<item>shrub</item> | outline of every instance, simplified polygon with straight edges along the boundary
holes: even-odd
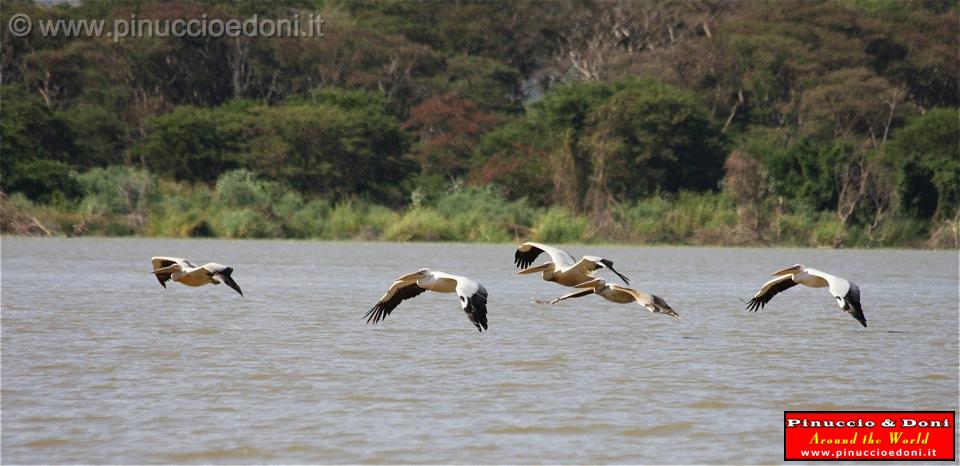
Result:
[[[86,194],[86,200],[96,203],[102,207],[104,212],[114,214],[142,213],[146,211],[148,205],[157,200],[158,194],[156,178],[149,173],[145,171],[122,166],[111,166],[107,168],[97,168],[80,175],[78,179]]]
[[[448,220],[456,239],[460,241],[501,242],[510,241],[517,229],[525,228],[532,223],[535,213],[524,199],[510,202],[491,190],[477,187],[469,187],[461,191],[445,196],[438,200],[436,207],[437,212]]]
[[[593,233],[589,230],[589,222],[587,218],[575,216],[565,209],[559,208],[551,208],[538,219],[532,231],[533,238],[537,241],[551,243],[571,243],[589,241]]]
[[[322,239],[349,239],[355,237],[364,229],[365,221],[364,215],[366,211],[366,206],[360,203],[350,202],[345,202],[335,206],[329,213],[323,225]]]
[[[270,221],[261,214],[249,208],[243,208],[238,210],[230,210],[225,212],[220,219],[220,224],[217,230],[218,235],[230,238],[271,238],[280,236],[280,230],[278,225]]]
[[[379,205],[371,205],[365,215],[365,227],[353,237],[356,239],[371,240],[382,238],[384,233],[389,227],[397,222],[400,217],[398,213],[386,207]]]
[[[409,210],[399,221],[392,224],[384,231],[383,238],[388,241],[446,241],[458,239],[453,230],[448,220],[435,210],[422,208]]]
[[[911,218],[896,218],[884,222],[879,229],[879,234],[872,235],[879,240],[880,244],[886,246],[903,245],[916,245],[919,238],[922,238],[928,229],[928,222]],[[945,243],[943,244],[936,244],[931,246],[952,246],[952,244]]]
[[[270,197],[262,181],[257,180],[256,175],[248,170],[240,169],[226,172],[217,178],[215,190],[224,206],[239,208],[252,208],[269,203]]]
[[[69,165],[57,161],[41,159],[22,162],[15,164],[6,184],[11,192],[21,192],[29,199],[42,203],[50,203],[58,199],[67,200],[73,200],[81,197],[83,193],[83,187],[76,179]]]
[[[289,217],[286,222],[286,229],[292,236],[300,238],[313,238],[318,239],[323,238],[325,218],[331,210],[329,203],[324,200],[313,200],[303,206],[291,215]]]
[[[843,232],[843,228],[840,222],[832,212],[821,212],[815,223],[812,226],[811,237],[808,243],[813,246],[833,246],[835,239],[841,236]]]

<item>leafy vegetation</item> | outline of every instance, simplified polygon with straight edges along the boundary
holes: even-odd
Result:
[[[20,233],[504,242],[530,238],[554,242],[624,241],[644,243],[960,247],[960,66],[952,46],[958,34],[957,3],[944,0],[692,2],[607,0],[422,2],[281,0],[276,2],[186,1],[108,1],[49,4],[21,0],[5,2],[0,22],[25,12],[35,20],[80,18],[127,19],[286,17],[319,13],[325,18],[324,37],[142,37],[138,38],[13,36],[4,29],[0,59],[0,178],[3,231]]]

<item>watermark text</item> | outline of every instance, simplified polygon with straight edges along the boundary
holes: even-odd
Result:
[[[207,37],[263,37],[267,38],[284,37],[323,38],[324,18],[319,14],[295,14],[287,18],[262,18],[255,14],[245,19],[209,17],[206,13],[199,17],[166,19],[139,18],[135,13],[127,17],[111,19],[55,19],[51,18],[35,19],[24,13],[18,13],[10,16],[6,26],[11,35],[15,37],[24,37],[34,34],[44,37],[89,38],[107,37],[116,42],[125,39],[156,37],[188,37],[192,38]]]

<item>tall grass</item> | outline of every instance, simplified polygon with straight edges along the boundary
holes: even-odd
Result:
[[[910,246],[917,247],[956,247],[958,235],[955,221],[947,221],[932,230],[928,222],[893,216],[870,231],[857,225],[843,229],[834,213],[786,209],[781,212],[766,212],[759,232],[741,223],[735,200],[723,193],[684,193],[649,197],[596,212],[576,213],[564,207],[534,207],[525,200],[508,201],[493,190],[468,186],[400,211],[358,200],[333,203],[323,199],[309,199],[282,185],[256,178],[252,173],[240,170],[223,174],[212,187],[162,180],[146,172],[120,167],[92,170],[77,177],[86,195],[78,201],[37,204],[18,194],[3,197],[1,224],[3,231],[26,234],[189,237],[260,238],[292,238],[336,240],[515,242],[529,239],[549,243],[622,242],[641,244],[747,245],[836,246],[839,237],[844,247]]]
[[[588,218],[581,216],[577,216],[563,208],[554,207],[548,210],[540,216],[532,230],[532,238],[540,242],[557,243],[569,243],[588,242],[594,238]]]

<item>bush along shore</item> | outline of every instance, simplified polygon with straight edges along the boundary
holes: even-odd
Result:
[[[509,242],[528,240],[555,243],[607,243],[733,246],[861,247],[958,248],[958,219],[935,222],[906,217],[886,217],[874,224],[845,226],[838,213],[805,209],[776,198],[746,206],[735,201],[735,196],[727,191],[649,196],[630,203],[612,203],[596,211],[573,211],[569,208],[536,206],[524,199],[508,201],[493,187],[478,187],[452,183],[445,192],[426,199],[415,191],[410,203],[399,209],[355,199],[336,202],[308,198],[283,185],[258,178],[248,171],[238,169],[221,175],[213,186],[170,181],[137,169],[115,166],[73,175],[78,195],[73,200],[59,196],[45,203],[34,202],[19,193],[3,194],[0,226],[5,234],[52,236],[119,236],[312,239],[321,240]]]

